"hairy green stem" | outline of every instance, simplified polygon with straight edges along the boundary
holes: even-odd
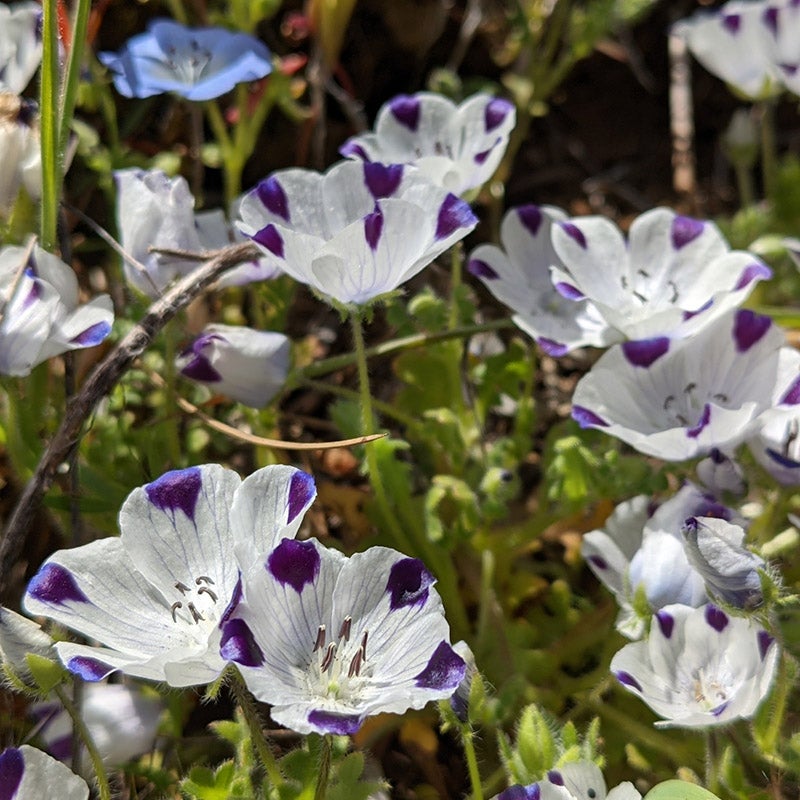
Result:
[[[91,0],[77,0],[72,27],[72,37],[70,45],[60,110],[58,145],[62,159],[67,148],[72,120],[79,86],[91,6]]]
[[[474,745],[474,733],[468,721],[461,726],[461,736],[462,744],[467,762],[468,772],[472,789],[472,795],[471,800],[483,800],[484,796]]]
[[[54,690],[60,701],[70,717],[75,732],[86,748],[96,777],[98,792],[100,800],[111,800],[111,793],[108,779],[102,759],[88,730],[78,708],[62,686],[56,686]]]
[[[57,240],[57,226],[63,154],[60,153],[58,142],[60,127],[58,117],[59,105],[58,56],[59,44],[56,0],[43,0],[43,50],[41,70],[40,99],[40,132],[42,175],[42,187],[40,233],[41,247],[50,252],[54,252]]]
[[[318,774],[314,795],[314,800],[326,800],[330,772],[332,752],[332,741],[330,733],[322,736],[322,750],[319,763]]]
[[[249,729],[252,743],[258,760],[265,770],[273,787],[279,788],[283,785],[284,779],[279,765],[264,735],[255,701],[246,686],[238,670],[232,668],[230,686],[236,701],[243,713]]]

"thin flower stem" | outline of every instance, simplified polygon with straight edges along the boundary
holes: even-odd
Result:
[[[474,745],[474,733],[468,721],[461,726],[461,735],[462,743],[467,763],[468,770],[472,791],[471,800],[483,800],[484,796]]]
[[[462,247],[459,243],[452,247],[451,256],[451,274],[448,323],[447,327],[449,331],[456,328],[459,322],[459,313],[458,298],[460,289],[463,279],[463,260],[464,256]]]
[[[88,22],[91,8],[91,0],[78,0],[75,7],[75,14],[73,22],[73,32],[70,44],[66,74],[63,89],[59,123],[58,148],[62,158],[67,148],[80,80],[80,75],[83,63],[84,49],[87,37]]]
[[[169,457],[173,468],[177,468],[181,462],[182,454],[179,427],[182,416],[178,410],[176,380],[176,367],[175,362],[177,353],[176,332],[173,325],[168,325],[165,330],[164,376],[166,385],[165,404],[165,424],[167,428],[167,442]]]
[[[43,5],[43,51],[41,71],[40,108],[40,132],[42,175],[42,193],[41,204],[40,237],[42,247],[49,252],[53,252],[57,241],[57,226],[62,164],[62,157],[59,152],[58,141],[59,122],[58,117],[59,106],[58,99],[58,28],[56,0],[44,0]]]
[[[713,727],[706,732],[706,770],[705,783],[707,788],[714,794],[718,794],[720,789],[720,751],[718,733]]]
[[[314,800],[326,800],[330,772],[332,752],[332,740],[330,734],[325,734],[322,738],[322,749],[318,771],[318,776],[314,796]]]
[[[279,765],[265,737],[254,699],[247,688],[238,670],[232,669],[230,685],[236,701],[243,713],[249,729],[253,746],[258,760],[265,770],[273,787],[280,788],[284,783],[284,778]]]
[[[734,162],[734,168],[740,204],[740,208],[743,210],[752,206],[755,201],[755,193],[752,173],[749,165],[742,163],[739,159]]]
[[[766,199],[774,202],[776,187],[777,169],[775,127],[775,101],[767,99],[761,103],[761,154],[763,190]]]
[[[98,792],[100,800],[111,800],[111,793],[108,778],[101,757],[78,709],[62,686],[56,686],[54,691],[71,719],[74,731],[85,746],[93,767],[97,781]]]

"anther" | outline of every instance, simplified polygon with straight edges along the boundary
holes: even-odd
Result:
[[[320,667],[322,673],[326,672],[330,667],[334,661],[336,650],[336,644],[332,642],[328,646],[324,657]]]
[[[198,576],[195,581],[196,585],[199,585],[204,582],[211,585],[215,585],[214,580],[207,576]]]
[[[351,661],[348,672],[348,678],[351,678],[355,676],[359,676],[361,667],[363,660],[363,652],[361,647],[359,647]]]
[[[197,592],[198,595],[205,593],[211,597],[212,601],[216,603],[218,599],[216,593],[207,587],[203,585]]]
[[[194,621],[197,623],[202,620],[204,620],[204,618],[200,612],[196,608],[193,603],[189,602],[187,606],[192,615]]]
[[[663,410],[668,411],[670,407],[675,401],[675,395],[669,395],[664,401],[663,406]]]
[[[171,605],[171,611],[173,622],[177,622],[176,615],[176,611],[182,607],[182,603],[179,601],[176,602]]]
[[[726,393],[717,393],[713,395],[713,399],[718,402],[725,403],[729,402],[729,399]]]
[[[364,631],[361,642],[360,647],[360,651],[362,656],[362,660],[366,662],[366,650],[368,635],[368,631]]]
[[[319,626],[313,650],[314,653],[320,650],[325,647],[326,637],[326,626],[323,624]]]
[[[190,588],[181,582],[179,581],[173,586],[183,594],[185,594],[190,591]]]
[[[688,395],[689,394],[690,394],[697,388],[697,384],[694,382],[689,382],[684,389],[684,393]]]
[[[674,281],[669,281],[668,284],[672,289],[673,293],[669,303],[674,303],[678,300],[679,294],[679,290],[678,292],[677,286]]]
[[[350,634],[352,621],[352,617],[348,615],[343,621],[339,631],[338,638],[340,639],[344,638],[345,642],[349,641]]]
[[[794,441],[797,440],[799,431],[797,419],[793,418],[787,425],[786,437],[783,446],[783,455],[785,458],[789,458],[789,450]]]

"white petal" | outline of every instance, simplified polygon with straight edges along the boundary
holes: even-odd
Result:
[[[14,800],[37,800],[52,796],[54,787],[57,787],[59,800],[89,800],[89,787],[83,779],[71,772],[65,765],[39,750],[27,745],[23,745],[19,748],[9,747],[0,754],[3,774],[11,778],[11,785],[4,788]],[[12,785],[18,780],[17,787]]]

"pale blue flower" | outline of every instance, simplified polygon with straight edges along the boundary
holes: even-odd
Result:
[[[117,90],[124,96],[143,98],[167,92],[174,92],[187,99],[198,101],[213,99],[233,89],[236,84],[261,79],[272,71],[270,50],[253,36],[216,27],[202,28],[189,28],[168,19],[158,19],[150,23],[147,32],[132,37],[118,53],[103,52],[97,56],[112,72]]]

